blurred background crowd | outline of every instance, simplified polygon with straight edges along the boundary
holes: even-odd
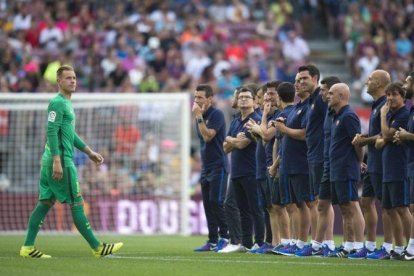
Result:
[[[194,85],[201,82],[213,84],[220,98],[228,99],[235,87],[246,82],[262,83],[273,79],[292,80],[297,66],[307,61],[311,50],[306,42],[319,34],[325,27],[330,38],[341,40],[349,72],[355,82],[355,89],[361,89],[367,74],[375,68],[381,67],[392,73],[394,78],[402,78],[412,65],[412,41],[414,37],[413,0],[396,1],[382,0],[351,1],[317,0],[276,1],[260,0],[218,0],[214,1],[192,0],[149,1],[129,0],[114,1],[82,0],[49,1],[45,0],[0,0],[0,92],[44,92],[55,91],[54,69],[64,62],[74,65],[79,77],[79,90],[85,92],[157,92],[192,91]]]

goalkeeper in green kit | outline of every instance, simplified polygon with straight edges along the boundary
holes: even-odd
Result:
[[[75,114],[72,106],[71,97],[76,89],[76,75],[73,68],[67,65],[63,65],[57,71],[57,81],[59,89],[58,95],[51,99],[48,107],[47,128],[47,140],[44,153],[42,157],[39,187],[39,200],[29,219],[28,226],[28,230],[24,244],[21,248],[20,252],[20,256],[24,257],[39,258],[50,258],[52,257],[41,252],[34,247],[36,237],[42,225],[44,219],[56,200],[70,205],[73,220],[78,230],[88,243],[92,249],[93,253],[96,257],[102,257],[113,253],[119,250],[123,245],[123,243],[111,243],[113,244],[102,243],[96,238],[92,230],[83,208],[83,199],[81,195],[76,169],[73,160],[74,147],[84,152],[94,162],[98,165],[102,164],[104,160],[100,154],[92,150],[80,139],[75,130]]]

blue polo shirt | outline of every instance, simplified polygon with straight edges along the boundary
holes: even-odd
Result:
[[[273,163],[273,146],[275,141],[275,137],[277,136],[273,136],[271,140],[266,143],[265,144],[266,165],[268,167],[272,165]],[[270,120],[274,120],[279,117],[280,117],[280,110],[276,109],[273,113],[274,114],[268,114],[267,119],[268,123]]]
[[[285,135],[279,132],[276,132],[276,133],[275,137],[278,142],[278,154],[280,157],[281,158],[283,154],[283,136]],[[280,113],[278,117],[280,117],[285,118],[285,122],[292,111],[294,110],[295,106],[296,105],[288,105],[290,106],[286,106]],[[284,174],[287,174],[282,162],[280,162],[279,167],[279,171]]]
[[[256,179],[260,180],[265,179],[266,179],[266,172],[267,168],[266,163],[266,156],[265,147],[262,139],[260,136],[256,136],[257,141],[256,144]],[[256,123],[260,124],[261,123],[262,113],[263,115],[262,110],[258,108],[255,111],[260,118],[260,121],[256,121]]]
[[[386,102],[386,96],[383,96],[372,103],[372,109],[369,122],[369,126],[368,135],[369,137],[374,136],[381,133],[381,122],[380,111],[382,107]],[[382,149],[376,149],[374,144],[369,144],[368,147],[367,170],[368,173],[374,173],[381,174],[383,173],[382,168]]]
[[[226,134],[226,127],[224,115],[222,111],[213,107],[211,107],[203,114],[203,118],[206,124],[208,129],[214,129],[216,133],[215,137],[210,141],[206,143],[203,139],[199,130],[199,125],[196,123],[197,136],[198,135],[200,142],[200,146],[202,166],[202,170],[207,170],[224,167],[227,171],[227,159],[223,148],[223,144]]]
[[[282,139],[282,163],[287,174],[308,174],[307,150],[306,141],[298,140],[292,138],[285,134]],[[293,129],[304,129],[306,128],[308,101],[309,98],[304,101],[297,103],[292,110],[287,118],[286,122],[286,126]]]
[[[233,149],[231,153],[231,177],[232,179],[245,176],[256,176],[256,162],[255,158],[256,148],[256,142],[252,137],[250,133],[244,126],[247,121],[251,118],[256,121],[260,121],[261,119],[259,115],[255,112],[251,112],[243,121],[240,113],[236,114],[231,124],[227,135],[232,137],[236,137],[238,133],[243,132],[245,133],[246,137],[252,141],[246,148],[242,149]]]
[[[406,178],[407,174],[407,147],[406,143],[397,144],[390,141],[385,144],[382,155],[383,175],[383,182],[387,182],[402,181]],[[405,106],[394,112],[390,111],[387,114],[387,123],[390,128],[399,129],[400,127],[405,128],[407,127],[409,112]]]
[[[345,105],[338,113],[334,115],[331,130],[331,137],[329,154],[330,166],[330,178],[331,182],[338,181],[346,181],[351,180],[356,181],[360,181],[360,166],[357,154],[356,153],[352,144],[352,140],[356,134],[361,132],[361,126],[359,118],[349,105]]]
[[[329,154],[331,135],[331,131],[333,119],[335,113],[333,109],[328,109],[328,110],[325,115],[324,126],[323,124],[324,138],[324,171],[330,172],[329,171],[330,165],[329,158]]]
[[[408,162],[407,166],[408,176],[410,177],[414,177],[414,141],[407,141],[406,143],[408,147]],[[409,118],[407,126],[407,131],[414,133],[414,107],[411,107]]]
[[[323,101],[320,95],[320,89],[319,86],[309,98],[309,102],[308,115],[306,129],[306,141],[308,149],[307,158],[309,163],[323,163],[324,159],[323,155],[324,149],[324,134],[323,127],[325,116],[327,112],[327,103]]]

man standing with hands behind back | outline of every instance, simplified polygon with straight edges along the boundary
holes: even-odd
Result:
[[[226,246],[228,242],[228,229],[224,209],[224,199],[226,194],[227,176],[227,160],[222,146],[226,133],[225,121],[223,112],[217,109],[212,106],[213,98],[213,92],[211,86],[202,84],[197,86],[194,95],[194,102],[192,110],[196,120],[196,128],[200,143],[202,170],[200,180],[202,191],[203,202],[209,233],[209,239],[206,244],[194,250],[195,252],[216,251],[220,250]]]

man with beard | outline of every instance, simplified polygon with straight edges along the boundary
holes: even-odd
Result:
[[[245,125],[249,130],[259,136],[264,145],[266,168],[270,167],[273,163],[273,150],[276,130],[273,126],[268,124],[271,120],[275,120],[279,115],[280,111],[277,107],[277,94],[276,89],[282,81],[272,81],[267,83],[266,83],[263,89],[265,90],[263,111],[261,123],[259,124],[251,120]],[[274,186],[276,184],[273,175],[272,177],[266,169],[266,181],[261,181],[261,190],[269,217],[271,231],[271,235],[267,234],[268,228],[266,228],[266,243],[264,243],[262,247],[254,251],[254,253],[261,254],[266,253],[280,243],[280,232],[277,213],[273,205],[274,196],[273,193],[275,191]],[[273,238],[269,242],[269,235]]]
[[[403,254],[404,256],[404,260],[410,261],[414,261],[414,199],[414,107],[411,107],[410,113],[406,130],[401,127],[396,132],[394,136],[394,142],[398,143],[400,142],[404,142],[407,144],[408,150],[407,181],[410,188],[409,197],[411,216],[412,216],[410,237],[407,248]],[[414,102],[414,72],[411,72],[407,77],[405,81],[403,86],[406,92],[406,99],[411,99],[412,102]]]
[[[382,156],[383,162],[382,206],[387,214],[390,218],[392,231],[395,244],[395,249],[388,252],[390,258],[399,260],[403,259],[404,243],[403,236],[403,225],[411,222],[411,218],[408,209],[408,188],[406,180],[407,172],[407,147],[405,143],[393,143],[394,136],[397,130],[401,127],[406,127],[408,121],[409,113],[405,106],[405,91],[400,83],[394,82],[386,87],[387,102],[381,109],[381,137],[377,139],[375,146],[378,148],[383,148]]]

